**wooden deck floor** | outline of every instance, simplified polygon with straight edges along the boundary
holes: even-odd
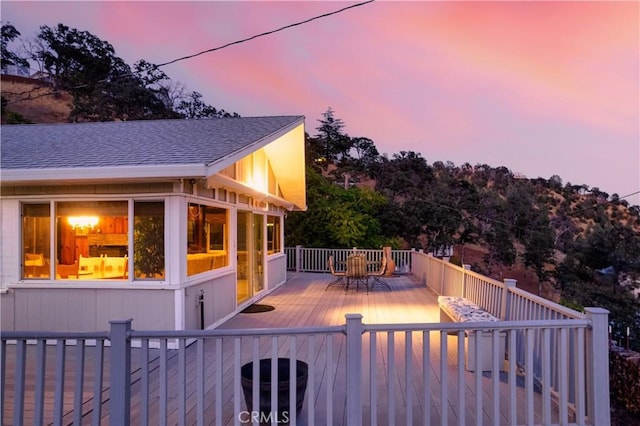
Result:
[[[406,389],[403,384],[405,373],[404,335],[395,337],[394,360],[389,359],[386,336],[380,335],[376,341],[376,366],[372,369],[369,364],[369,337],[363,338],[363,359],[364,388],[363,393],[364,425],[372,424],[372,414],[380,425],[407,424],[407,415],[412,417],[408,424],[458,424],[464,412],[465,424],[509,424],[509,401],[515,397],[517,402],[517,424],[528,424],[525,415],[525,395],[521,378],[516,378],[518,385],[515,396],[510,394],[505,373],[500,373],[498,397],[500,401],[498,417],[494,422],[493,404],[493,384],[490,373],[484,373],[481,380],[476,382],[476,373],[463,372],[463,405],[459,404],[459,396],[457,356],[457,336],[448,337],[448,395],[443,402],[439,391],[441,378],[440,339],[439,333],[432,333],[428,342],[423,341],[421,333],[413,333],[411,354],[414,383]],[[409,276],[397,276],[384,278],[391,285],[392,292],[380,286],[368,293],[362,289],[346,293],[339,287],[326,288],[331,279],[329,274],[290,274],[287,283],[258,302],[274,306],[275,310],[259,313],[239,313],[219,328],[225,329],[270,328],[344,325],[346,313],[360,313],[365,324],[436,323],[440,320],[436,296]],[[345,425],[345,378],[346,366],[344,360],[344,339],[337,338],[333,343],[336,354],[335,372],[319,368],[310,379],[311,391],[307,388],[307,398],[311,393],[318,406],[313,420],[316,425]],[[422,400],[424,385],[419,379],[423,375],[422,352],[426,342],[429,346],[430,399],[427,405]],[[178,384],[176,351],[171,351],[168,361],[169,398],[175,398]],[[151,418],[148,424],[160,424],[157,385],[158,375],[150,379]],[[371,411],[371,400],[368,393],[370,371],[375,371],[379,391],[375,410]],[[311,358],[322,361],[324,354],[322,347],[317,347],[317,353],[309,354],[306,341],[299,341],[300,359]],[[196,395],[190,392],[186,406],[188,424],[196,424]],[[214,346],[207,343],[205,347],[205,363],[208,375],[214,376]],[[213,390],[207,385],[205,423],[213,420]],[[4,424],[11,424],[13,408],[11,395],[7,394],[4,403]],[[140,399],[135,396],[132,400],[132,424],[140,424]],[[108,389],[104,389],[102,424],[108,424]],[[27,407],[32,404],[33,376],[27,375]],[[176,408],[172,404],[167,415],[167,424],[178,424]],[[232,361],[235,357],[233,344],[225,344],[223,358]],[[195,363],[196,344],[187,347],[187,365]],[[86,400],[83,424],[91,424],[91,400]],[[233,387],[232,371],[226,370],[223,381],[225,387]],[[224,424],[233,424],[235,419],[232,411],[225,409]],[[310,424],[306,406],[298,420],[298,424]],[[65,382],[67,399],[72,400],[72,378]],[[481,409],[476,409],[477,400],[476,383],[481,384]],[[47,417],[52,414],[53,400],[45,401]],[[140,387],[139,370],[135,371],[133,381],[135,387]],[[536,409],[534,424],[541,424],[541,409]],[[194,388],[195,377],[191,374],[187,378],[189,390]],[[12,373],[13,363],[10,356],[7,356],[7,373]],[[67,351],[68,363],[73,365],[75,351]],[[66,409],[65,419],[72,423],[73,413]],[[393,384],[394,394],[388,395],[389,376]],[[536,393],[533,403],[541,408],[540,395]],[[25,424],[32,424],[28,408],[25,413]],[[407,412],[405,402],[413,399],[413,408]],[[87,366],[91,364],[92,352],[88,350]],[[232,406],[234,402],[226,398],[224,406]],[[134,354],[132,358],[136,369],[138,356]],[[328,402],[327,395],[331,395],[334,402]],[[271,348],[267,347],[260,351],[267,353]],[[109,361],[107,348],[104,361]],[[158,359],[150,361],[157,367]],[[447,420],[443,423],[443,409]],[[391,397],[396,404],[389,404]],[[394,405],[396,410],[389,410]]]

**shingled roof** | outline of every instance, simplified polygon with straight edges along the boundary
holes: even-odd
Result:
[[[60,124],[12,125],[3,126],[1,134],[1,159],[0,168],[4,170],[21,169],[88,168],[132,166],[183,165],[191,164],[207,166],[248,147],[281,135],[283,130],[290,129],[300,124],[303,116],[274,116],[270,117],[225,118],[190,120],[162,120]]]
[[[262,147],[272,167],[285,201],[291,204],[294,209],[306,210],[305,183],[304,116],[273,116],[268,117],[224,118],[189,120],[166,120],[61,124],[7,125],[2,127],[0,153],[0,185],[7,186],[166,181],[188,178],[207,179],[210,184],[216,184],[255,195],[247,184],[240,188],[217,173]]]

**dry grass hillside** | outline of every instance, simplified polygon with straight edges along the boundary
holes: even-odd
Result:
[[[28,121],[35,123],[52,123],[67,122],[71,109],[72,99],[70,95],[65,93],[52,95],[52,88],[50,84],[40,80],[8,75],[1,75],[0,80],[0,88],[2,96],[8,101],[6,108],[7,111],[21,116]],[[5,115],[3,112],[2,119],[2,124],[5,124]]]

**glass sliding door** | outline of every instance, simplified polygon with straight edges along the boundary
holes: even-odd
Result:
[[[254,294],[259,292],[264,289],[264,255],[263,257],[264,252],[263,248],[264,244],[264,216],[255,214],[253,216],[253,254],[252,258],[253,286]]]
[[[257,293],[264,289],[264,276],[263,272],[264,256],[264,252],[263,248],[264,242],[264,217],[244,211],[238,211],[237,216],[237,302],[240,303],[252,297]]]
[[[249,258],[248,253],[250,252],[251,242],[250,222],[251,217],[248,212],[238,211],[237,214],[237,300],[239,304],[251,296],[250,285],[250,277]]]

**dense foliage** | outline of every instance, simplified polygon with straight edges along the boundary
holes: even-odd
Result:
[[[321,116],[315,137],[307,136],[307,187],[308,211],[290,213],[285,225],[286,244],[314,247],[354,247],[377,248],[387,244],[399,248],[415,248],[435,253],[452,246],[457,261],[472,264],[472,269],[497,278],[518,268],[524,271],[523,279],[535,283],[541,295],[550,296],[542,287],[549,288],[562,303],[579,310],[586,306],[600,306],[609,309],[614,339],[620,339],[629,327],[633,336],[640,336],[640,302],[631,292],[640,282],[640,207],[630,205],[616,194],[610,196],[596,188],[566,183],[557,175],[544,179],[530,179],[514,175],[509,169],[482,164],[457,166],[439,161],[430,164],[419,153],[402,151],[389,157],[379,155],[372,141],[361,137],[353,138],[343,132],[345,125],[330,108]],[[466,258],[471,248],[482,256]],[[640,339],[634,339],[632,346],[640,348]]]
[[[226,117],[239,116],[221,109],[217,109],[203,102],[201,93],[196,92],[186,93],[182,85],[174,82],[157,66],[141,59],[131,67],[115,54],[113,46],[87,31],[82,31],[60,24],[55,27],[41,26],[39,32],[34,40],[24,42],[27,51],[21,56],[8,48],[9,43],[20,38],[20,33],[10,24],[2,24],[2,66],[13,64],[25,66],[35,63],[45,81],[50,83],[50,95],[55,96],[63,91],[69,93],[73,98],[72,108],[68,121],[100,121],[178,118]],[[3,118],[10,114],[6,99],[3,104]],[[18,99],[29,99],[29,94],[22,94]],[[7,118],[4,123],[13,123],[17,120]]]

